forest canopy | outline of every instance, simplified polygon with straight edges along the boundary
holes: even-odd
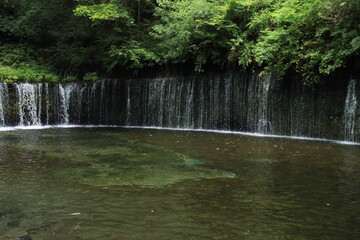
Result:
[[[259,69],[272,72],[281,76],[290,70],[297,71],[307,83],[317,82],[320,78],[346,66],[358,56],[360,51],[360,1],[355,0],[164,0],[0,0],[0,81],[70,81],[80,77],[86,80],[96,80],[98,76],[116,76],[125,70],[138,71],[146,67],[186,63],[194,66],[194,71],[203,71],[204,67],[209,64],[224,68],[234,67],[249,70]]]

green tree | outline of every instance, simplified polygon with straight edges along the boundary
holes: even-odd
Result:
[[[235,66],[247,71],[252,69],[268,71],[281,76],[290,70],[295,70],[302,75],[305,83],[313,83],[345,66],[359,55],[360,43],[360,1],[356,0],[178,0],[62,0],[0,0],[0,65],[5,69],[13,69],[12,74],[24,72],[25,67],[55,73],[62,77],[73,76],[81,78],[87,73],[96,71],[99,76],[117,74],[123,69],[138,70],[147,66],[180,63],[193,63],[196,71],[202,71],[205,64],[215,64],[219,67]]]

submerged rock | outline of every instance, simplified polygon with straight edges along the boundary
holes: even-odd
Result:
[[[25,235],[23,236],[22,236],[18,239],[21,240],[32,240],[32,237],[29,235]]]
[[[63,177],[75,179],[82,183],[97,186],[110,186],[114,185],[123,186],[135,185],[143,187],[159,187],[190,179],[232,178],[236,175],[232,173],[203,166],[205,163],[199,160],[191,158],[186,155],[163,149],[157,148],[151,145],[134,142],[122,142],[120,146],[109,146],[105,148],[98,148],[83,146],[70,154],[55,152],[58,157],[62,155],[76,163],[64,168],[57,170],[57,175]],[[57,149],[53,149],[52,156]],[[83,163],[81,166],[77,163]]]

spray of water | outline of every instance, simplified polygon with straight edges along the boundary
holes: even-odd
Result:
[[[344,120],[344,128],[345,140],[348,141],[356,141],[356,112],[358,104],[356,94],[356,82],[355,80],[351,80],[348,85],[347,94],[345,103]]]

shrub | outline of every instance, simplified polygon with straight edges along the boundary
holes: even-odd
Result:
[[[91,81],[95,82],[95,81],[99,80],[99,78],[96,72],[89,72],[85,74],[83,78],[84,81]]]

